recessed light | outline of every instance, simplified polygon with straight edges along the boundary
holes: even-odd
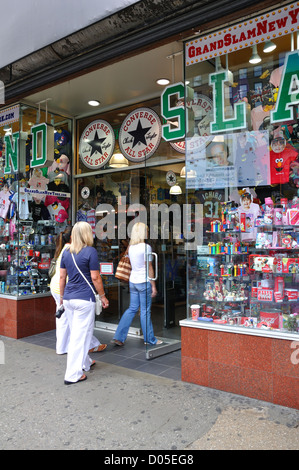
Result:
[[[100,104],[101,103],[97,100],[92,100],[88,101],[88,104],[91,106],[99,106]]]
[[[164,86],[169,84],[170,82],[170,80],[168,79],[162,78],[160,79],[159,79],[155,82],[158,84]]]

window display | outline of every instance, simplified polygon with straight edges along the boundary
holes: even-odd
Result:
[[[35,132],[37,126],[32,125],[38,114],[41,120],[47,120],[48,116],[47,112],[19,105],[19,120],[7,122],[0,129],[1,156],[0,177],[0,293],[9,296],[20,296],[44,294],[49,291],[50,279],[48,273],[51,260],[54,256],[56,236],[70,223],[71,186],[70,177],[71,145],[70,146],[71,123],[57,115],[50,114],[52,124],[39,124],[39,131]],[[63,120],[63,125],[58,124]]]
[[[189,126],[186,142],[186,171],[192,173],[192,178],[186,179],[188,202],[203,204],[203,244],[197,247],[197,251],[188,251],[188,319],[206,324],[263,331],[274,331],[282,335],[299,333],[299,167],[298,100],[294,95],[299,77],[298,36],[285,30],[281,37],[273,37],[274,49],[268,54],[257,30],[255,51],[260,56],[258,65],[251,62],[252,47],[247,43],[234,49],[222,47],[226,30],[219,32],[220,39],[214,44],[213,34],[189,42],[186,46],[186,78],[195,98],[187,104],[186,113]],[[211,100],[213,109],[207,124],[207,114],[199,115],[196,103],[199,96],[205,96]],[[238,28],[244,35],[252,22],[241,22]],[[214,55],[210,55],[206,52],[213,44]],[[201,121],[205,121],[205,133],[202,132]],[[255,20],[258,27],[260,18]]]

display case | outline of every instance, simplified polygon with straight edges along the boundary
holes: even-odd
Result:
[[[21,103],[1,111],[0,124],[0,141],[1,149],[0,172],[0,302],[2,303],[0,323],[0,333],[10,336],[19,336],[16,332],[10,334],[12,327],[8,327],[11,304],[2,299],[14,301],[25,300],[32,301],[32,313],[36,315],[36,308],[33,299],[50,296],[50,279],[48,273],[51,260],[54,256],[56,236],[71,223],[71,193],[72,121],[61,116],[48,111],[47,104],[33,108]],[[30,321],[17,319],[17,311],[22,307],[14,305],[12,309],[16,314],[14,320],[15,330],[20,330],[20,325]],[[31,320],[33,331],[40,329],[33,324],[39,322],[36,317],[36,322]],[[39,309],[43,310],[41,303]],[[30,332],[30,327],[25,330]]]
[[[299,191],[298,172],[299,164],[298,101],[293,94],[295,77],[298,72],[298,37],[290,26],[270,33],[273,18],[291,22],[294,6],[291,2],[282,9],[264,11],[250,18],[242,17],[234,23],[209,31],[185,43],[185,79],[188,86],[185,95],[191,98],[185,105],[187,123],[186,146],[187,200],[194,213],[194,234],[201,233],[187,252],[188,318],[180,322],[182,329],[182,380],[287,406],[299,407],[298,393],[299,283]],[[196,205],[201,205],[202,212],[196,215]]]
[[[299,226],[296,221],[299,215],[299,207],[296,197],[292,202],[284,198],[275,207],[271,198],[266,198],[267,204],[262,205],[252,227],[248,227],[243,219],[242,207],[232,202],[223,202],[221,220],[212,221],[206,233],[207,245],[198,247],[194,266],[190,273],[189,294],[190,318],[195,321],[269,331],[299,333]]]

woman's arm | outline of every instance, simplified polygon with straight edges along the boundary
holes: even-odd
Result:
[[[67,274],[67,270],[64,268],[60,268],[60,278],[59,282],[60,292],[60,305],[62,305],[63,301],[64,289],[65,289]]]
[[[90,271],[92,282],[97,292],[100,296],[102,301],[103,307],[106,308],[109,306],[109,302],[105,295],[104,288],[103,284],[102,279],[98,270],[92,270]]]
[[[149,261],[149,276],[150,278],[154,278],[155,276],[153,265],[151,261]],[[153,282],[151,279],[150,283],[151,281],[152,288],[152,292],[151,297],[155,297],[157,294],[156,284],[154,280]]]

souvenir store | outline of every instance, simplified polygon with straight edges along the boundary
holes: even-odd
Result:
[[[49,266],[55,252],[55,241],[58,234],[79,220],[86,220],[92,227],[100,262],[99,267],[110,306],[95,321],[95,328],[114,330],[129,302],[128,285],[117,280],[114,275],[120,257],[128,245],[130,229],[134,220],[146,220],[149,227],[158,293],[152,304],[152,318],[155,334],[164,340],[156,354],[145,348],[148,359],[181,349],[182,380],[298,409],[299,275],[299,3],[265,1],[265,7],[256,14],[253,6],[204,23],[181,36],[153,43],[147,48],[130,54],[46,88],[37,89],[0,110],[1,170],[0,239],[0,334],[18,339],[55,328],[54,302],[49,291]],[[129,331],[133,335],[142,336],[137,315]],[[169,79],[159,85],[157,79]]]

